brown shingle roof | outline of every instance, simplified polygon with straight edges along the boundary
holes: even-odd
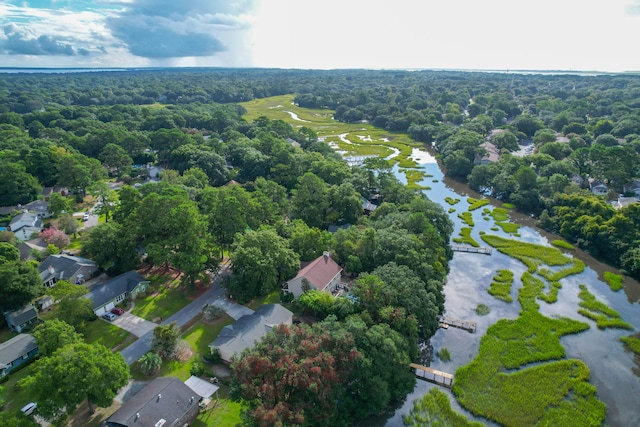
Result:
[[[319,257],[300,270],[295,278],[304,277],[311,285],[320,290],[322,290],[335,276],[341,272],[342,268],[326,254]]]

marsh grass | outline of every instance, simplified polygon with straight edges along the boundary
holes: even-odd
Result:
[[[498,270],[494,276],[489,288],[488,293],[495,297],[506,302],[512,302],[513,300],[510,294],[513,281],[513,274],[510,270],[502,269],[503,270]]]
[[[467,200],[469,204],[468,211],[473,211],[489,204],[489,200],[487,199],[477,199],[469,197]]]
[[[557,248],[539,245],[530,243],[507,239],[494,235],[485,235],[480,236],[483,241],[503,253],[519,260],[525,264],[531,273],[535,272],[540,265],[545,264],[552,266],[566,265],[572,262],[572,259],[566,256]]]
[[[456,209],[452,207],[453,208],[449,208],[448,212],[449,214],[457,212],[456,211]]]
[[[620,337],[620,341],[622,341],[627,349],[628,349],[638,355],[640,355],[640,339],[630,336],[626,337]]]
[[[456,370],[453,391],[462,405],[473,413],[506,426],[539,425],[600,425],[605,418],[606,406],[595,397],[596,388],[588,383],[590,372],[585,363],[576,359],[562,360],[566,353],[560,342],[560,336],[581,332],[589,328],[588,324],[567,318],[547,318],[537,311],[539,307],[535,300],[544,286],[543,282],[525,271],[522,278],[523,285],[519,291],[518,299],[523,308],[518,319],[502,319],[490,327],[480,343],[479,353],[472,362]],[[508,274],[504,273],[499,278],[507,278]],[[549,362],[531,366],[531,363]]]
[[[567,242],[563,240],[557,240],[559,239],[551,241],[552,245],[557,247],[569,250],[574,250],[574,246]]]
[[[436,353],[439,358],[444,362],[448,362],[451,360],[451,356],[449,350],[446,348],[442,348]]]
[[[514,205],[510,203],[503,203],[503,207],[504,209],[508,209],[510,210],[515,208],[515,205]]]
[[[508,212],[506,209],[500,208],[494,208],[490,213],[491,217],[497,222],[501,222],[509,220],[508,219]]]
[[[471,212],[466,211],[461,213],[457,215],[462,221],[464,223],[470,227],[474,227],[474,223],[473,218]]]
[[[478,247],[481,245],[470,235],[472,230],[472,229],[468,227],[463,227],[460,231],[459,237],[453,238],[454,243],[464,244],[468,244],[474,247]]]
[[[447,196],[446,198],[445,196],[445,201],[450,205],[455,205],[460,202],[460,199],[458,198],[452,198]]]
[[[516,234],[519,229],[520,225],[518,224],[507,222],[496,222],[495,224],[502,228],[503,231],[510,234]]]
[[[424,426],[470,427],[483,427],[482,423],[471,421],[466,418],[461,414],[453,410],[450,403],[448,395],[437,388],[431,388],[429,392],[420,399],[415,401],[413,408],[409,414],[403,417],[403,425],[417,427]]]
[[[490,307],[484,304],[478,304],[478,305],[475,310],[476,314],[480,315],[478,316],[483,316],[489,314],[491,311]]]
[[[609,286],[612,291],[618,291],[623,288],[623,276],[615,273],[606,271],[603,276],[604,276],[604,280]]]
[[[595,296],[589,292],[584,284],[580,284],[580,288],[581,290],[578,295],[581,300],[579,306],[583,308],[578,309],[578,313],[596,322],[597,327],[600,329],[612,328],[627,329],[633,330],[634,329],[632,325],[622,320],[619,313],[605,304],[596,300]]]

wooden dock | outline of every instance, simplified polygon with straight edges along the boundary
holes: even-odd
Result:
[[[457,245],[451,245],[452,250],[458,252],[477,253],[479,254],[492,255],[492,248],[484,247],[477,247]]]
[[[448,373],[436,370],[417,364],[411,363],[410,366],[411,368],[415,369],[415,373],[418,378],[449,388],[451,388],[453,383],[454,376]]]
[[[438,319],[441,328],[448,328],[449,326],[454,327],[465,330],[471,333],[475,333],[476,329],[476,322],[470,322],[447,318],[443,316],[439,316]]]

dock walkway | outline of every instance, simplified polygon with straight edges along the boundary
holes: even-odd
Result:
[[[438,316],[438,320],[440,324],[440,327],[446,328],[450,326],[465,330],[471,333],[475,333],[476,329],[476,322],[471,322],[453,319],[448,318],[443,316]]]
[[[458,245],[451,245],[452,250],[456,252],[478,253],[479,254],[492,255],[492,248],[484,247],[478,247]]]
[[[443,386],[448,388],[452,387],[454,376],[451,374],[413,363],[411,363],[410,366],[411,368],[415,369],[415,373],[418,378]]]

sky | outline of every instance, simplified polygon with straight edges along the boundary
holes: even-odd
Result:
[[[0,0],[0,67],[106,68],[119,67],[249,67],[317,69],[355,68],[390,69],[556,70],[621,72],[640,71],[640,0],[540,0],[534,1],[492,0],[19,0]]]

